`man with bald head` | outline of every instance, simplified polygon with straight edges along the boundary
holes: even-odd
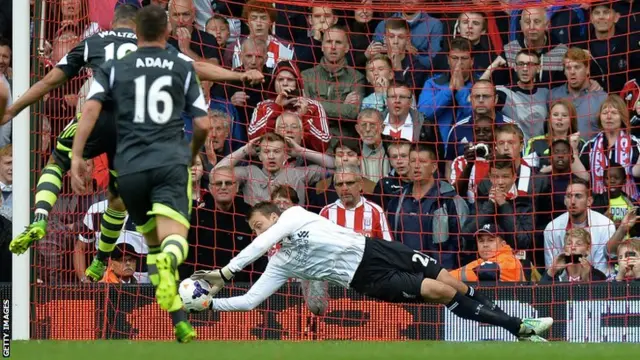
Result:
[[[216,102],[225,104],[229,102],[234,106],[238,113],[238,117],[233,125],[243,127],[236,132],[234,129],[234,134],[238,133],[246,138],[233,138],[240,141],[246,140],[247,133],[246,124],[249,124],[254,110],[259,102],[264,101],[269,96],[268,89],[268,85],[271,81],[270,73],[265,66],[267,59],[267,43],[261,39],[249,37],[242,44],[242,48],[240,56],[242,60],[242,65],[234,70],[241,72],[250,70],[254,70],[262,72],[264,76],[264,82],[251,85],[247,82],[237,81],[231,81],[223,83],[216,83],[211,91],[212,97],[212,103]]]
[[[515,69],[517,54],[523,49],[529,49],[536,52],[539,56],[541,65],[540,74],[535,80],[536,83],[541,83],[547,86],[552,85],[556,85],[566,80],[564,73],[564,67],[563,58],[568,48],[563,44],[554,44],[549,32],[550,22],[548,18],[546,7],[533,7],[522,10],[519,21],[520,26],[522,31],[516,35],[516,39],[505,45],[504,50],[507,63],[510,67]]]
[[[170,0],[168,8],[169,19],[172,29],[172,33],[168,42],[181,52],[196,61],[205,60],[217,65],[220,63],[217,40],[212,35],[200,30],[195,27],[195,10],[192,0]]]
[[[192,212],[191,227],[188,238],[190,246],[190,251],[184,266],[180,268],[181,279],[187,277],[196,270],[209,269],[222,266],[251,242],[251,230],[244,218],[250,208],[238,194],[238,184],[232,167],[220,167],[212,170],[209,175],[209,192],[204,197],[204,206],[196,209]],[[254,264],[253,269],[247,268],[236,281],[245,282],[257,280],[257,274],[262,273],[266,265],[266,260]]]

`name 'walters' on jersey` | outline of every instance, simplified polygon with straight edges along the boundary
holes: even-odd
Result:
[[[67,78],[72,78],[76,76],[82,68],[86,66],[95,71],[106,62],[112,60],[121,58],[130,52],[137,50],[137,37],[133,30],[125,28],[121,28],[112,30],[100,32],[89,37],[84,40],[77,45],[62,58],[56,66],[63,71]]]
[[[191,61],[188,57],[159,48],[143,47],[121,59],[107,62],[94,73],[94,82],[86,98],[103,102],[110,100],[115,104],[116,114],[115,118],[118,132],[117,152],[115,160],[115,167],[119,175],[138,172],[167,165],[189,165],[191,161],[191,152],[183,131],[184,121],[181,117],[182,110],[194,117],[207,116],[207,111],[204,96]]]

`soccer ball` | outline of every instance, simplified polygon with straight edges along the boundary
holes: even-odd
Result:
[[[208,307],[212,298],[211,291],[211,287],[208,282],[201,280],[194,280],[190,278],[187,278],[181,282],[179,288],[179,294],[186,310],[190,312],[196,312],[208,309]]]

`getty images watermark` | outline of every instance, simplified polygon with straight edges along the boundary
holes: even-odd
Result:
[[[11,351],[11,303],[9,299],[2,299],[2,347],[2,358],[9,358]]]

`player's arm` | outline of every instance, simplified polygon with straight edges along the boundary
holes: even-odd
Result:
[[[185,84],[185,89],[187,89],[185,96],[186,100],[185,111],[193,117],[193,131],[191,147],[192,147],[192,158],[196,158],[200,152],[207,138],[207,136],[211,128],[211,123],[208,117],[208,110],[202,89],[198,82],[198,77],[194,69],[189,65],[189,73],[185,80],[189,84]]]
[[[265,254],[275,245],[284,238],[291,235],[301,221],[304,221],[308,214],[305,210],[299,207],[292,207],[282,213],[279,220],[267,230],[260,235],[237,255],[224,268],[211,271],[199,271],[190,277],[193,279],[205,279],[210,283],[214,289],[211,293],[215,293],[223,287],[225,283],[232,279],[234,275]]]
[[[216,311],[249,311],[254,309],[285,284],[289,277],[284,270],[269,262],[264,272],[252,287],[244,295],[228,298],[213,298],[210,304],[210,309]]]
[[[86,63],[84,56],[86,42],[84,41],[75,47],[59,61],[55,68],[48,72],[46,76],[31,87],[21,96],[13,102],[13,103],[7,110],[4,117],[1,118],[0,125],[3,125],[17,115],[27,107],[35,103],[51,91],[63,85],[69,79],[77,75],[82,68]]]
[[[248,81],[253,84],[263,82],[264,80],[264,75],[260,72],[256,70],[250,70],[243,72],[232,71],[205,61],[197,61],[192,64],[199,78],[203,81]]]

